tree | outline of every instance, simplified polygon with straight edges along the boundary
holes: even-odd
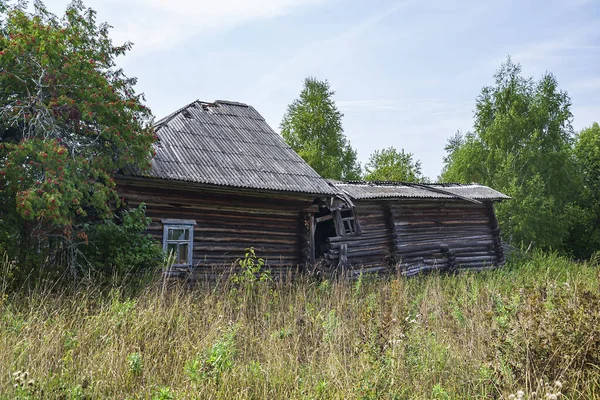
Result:
[[[281,124],[281,133],[285,141],[317,172],[323,177],[341,180],[356,180],[360,178],[360,166],[357,160],[357,155],[343,133],[342,120],[343,115],[337,108],[332,98],[335,92],[330,89],[330,84],[326,81],[319,81],[314,78],[310,77],[304,80],[304,86],[299,98],[293,101],[288,107]]]
[[[380,151],[376,150],[370,157],[365,167],[366,171],[365,180],[370,181],[391,181],[414,182],[422,182],[426,180],[421,171],[421,162],[413,159],[414,155],[411,153],[406,153],[403,148],[399,153],[393,146]]]
[[[548,72],[537,82],[530,78],[522,78],[520,65],[513,63],[509,58],[495,75],[495,86],[484,87],[476,103],[474,131],[465,135],[457,134],[448,143],[442,179],[467,183],[476,182],[488,185],[509,195],[513,198],[498,205],[497,215],[504,234],[514,242],[528,244],[532,242],[543,248],[563,249],[573,217],[572,198],[577,186],[577,176],[572,149],[573,137],[571,103],[567,93],[558,89],[556,78]]]
[[[574,256],[583,259],[590,257],[593,253],[600,250],[600,126],[597,122],[590,127],[582,130],[577,136],[574,149],[578,170],[581,176],[581,188],[575,198],[577,216],[569,237],[569,246]]]
[[[0,248],[12,253],[17,250],[26,257],[35,253],[26,245],[36,243],[36,253],[45,248],[85,243],[87,223],[112,216],[108,201],[119,203],[113,178],[114,173],[126,168],[144,168],[148,163],[155,137],[151,124],[152,112],[142,104],[143,98],[134,92],[135,79],[129,78],[115,65],[115,58],[126,53],[132,45],[114,46],[109,36],[109,25],[97,24],[95,12],[77,1],[69,5],[62,19],[48,12],[40,2],[35,2],[33,13],[18,7],[6,7],[0,16],[0,217],[3,222],[0,232]]]

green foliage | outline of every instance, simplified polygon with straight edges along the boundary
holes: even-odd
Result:
[[[447,392],[440,384],[436,384],[432,389],[432,399],[446,400],[450,400],[452,398],[451,397]]]
[[[571,147],[573,140],[571,102],[566,92],[559,90],[555,77],[548,72],[537,82],[521,76],[521,67],[509,58],[495,75],[495,86],[484,87],[476,103],[474,132],[464,135],[458,134],[450,139],[446,148],[445,166],[441,178],[446,181],[454,181],[466,183],[477,182],[488,185],[511,196],[512,200],[497,205],[497,215],[504,235],[514,243],[527,245],[532,242],[542,248],[563,248],[574,217],[572,198],[578,187],[578,177]]]
[[[224,334],[214,345],[202,355],[186,363],[184,368],[186,373],[192,382],[199,383],[205,381],[209,381],[218,384],[223,373],[233,368],[235,361],[236,350],[235,341],[236,328],[231,326]]]
[[[174,395],[172,390],[168,387],[161,387],[152,395],[152,400],[170,400],[175,399],[175,395]]]
[[[129,372],[134,376],[141,376],[143,371],[143,362],[141,354],[137,352],[136,352],[129,354],[127,357],[127,363]]]
[[[412,182],[423,182],[427,181],[421,171],[421,162],[418,160],[413,160],[414,155],[411,153],[406,153],[403,148],[399,153],[394,147],[390,147],[381,151],[377,150],[370,156],[369,160],[365,166],[366,172],[364,179],[368,181],[389,181]]]
[[[265,264],[264,259],[257,257],[254,248],[252,247],[246,249],[245,257],[237,261],[242,271],[231,276],[231,281],[236,284],[248,288],[254,287],[258,283],[271,281],[272,279],[270,271],[264,269]]]
[[[319,81],[314,78],[310,77],[304,80],[304,85],[299,98],[295,100],[289,105],[281,123],[281,133],[285,141],[317,172],[323,177],[341,180],[356,180],[360,178],[360,165],[357,161],[357,155],[343,133],[342,122],[343,115],[337,108],[332,98],[335,92],[330,89],[330,84],[326,81]]]
[[[597,122],[590,127],[582,130],[578,135],[574,149],[578,170],[581,176],[582,186],[575,199],[576,209],[576,215],[575,222],[571,229],[569,240],[569,248],[576,257],[584,259],[589,257],[600,248],[600,126]]]
[[[85,258],[95,271],[101,272],[107,275],[116,273],[121,275],[132,272],[134,273],[146,269],[152,271],[162,263],[164,256],[162,249],[150,235],[144,233],[152,219],[145,216],[145,206],[143,202],[137,209],[123,210],[117,213],[115,218],[109,219],[99,224],[91,224],[87,226],[87,245],[82,250]]]
[[[0,247],[11,252],[11,257],[19,257],[22,265],[28,260],[39,266],[46,256],[69,248],[70,255],[75,245],[86,240],[79,235],[87,222],[110,217],[109,200],[118,202],[113,175],[117,171],[128,168],[144,168],[148,163],[155,135],[150,124],[152,114],[142,103],[142,95],[134,94],[135,79],[127,78],[115,64],[115,58],[126,53],[132,45],[115,46],[110,39],[108,25],[96,23],[96,13],[76,0],[69,5],[63,18],[59,18],[47,11],[41,2],[34,2],[33,12],[19,6],[7,7],[0,15],[0,215],[4,223],[0,229]]]

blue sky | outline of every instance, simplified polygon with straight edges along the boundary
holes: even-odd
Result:
[[[343,123],[346,134],[363,164],[374,150],[391,146],[411,152],[422,161],[423,172],[434,180],[441,170],[446,140],[458,130],[465,131],[472,129],[474,102],[483,86],[492,84],[494,73],[508,55],[522,65],[524,74],[538,79],[545,71],[554,72],[562,89],[568,91],[573,103],[574,127],[578,130],[600,120],[600,0],[528,0],[462,1],[426,0],[419,1],[351,0],[89,0],[84,3],[98,11],[98,19],[114,26],[112,34],[116,41],[130,40],[135,43],[134,50],[119,61],[127,75],[138,77],[137,90],[146,93],[147,104],[158,118],[196,99],[207,101],[222,99],[244,102],[253,105],[277,132],[286,106],[298,96],[304,77],[311,76],[328,80],[336,93],[335,99],[344,116]],[[61,14],[66,5],[66,1],[45,1],[51,11]]]

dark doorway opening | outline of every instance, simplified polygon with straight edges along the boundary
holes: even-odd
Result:
[[[318,212],[314,214],[315,224],[314,243],[315,259],[320,259],[329,251],[330,247],[327,238],[337,236],[334,220],[334,214],[325,206],[321,206]]]

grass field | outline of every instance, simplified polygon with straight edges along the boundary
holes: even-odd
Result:
[[[527,398],[600,398],[600,271],[594,263],[580,264],[552,255],[535,254],[494,271],[447,276],[433,275],[413,278],[393,277],[382,279],[364,277],[352,283],[304,279],[293,283],[244,280],[236,284],[229,282],[192,288],[174,287],[167,289],[158,281],[137,292],[122,286],[104,287],[82,284],[79,289],[50,290],[43,287],[13,291],[0,287],[0,398],[51,398],[74,399],[90,398],[215,399],[377,399]]]

